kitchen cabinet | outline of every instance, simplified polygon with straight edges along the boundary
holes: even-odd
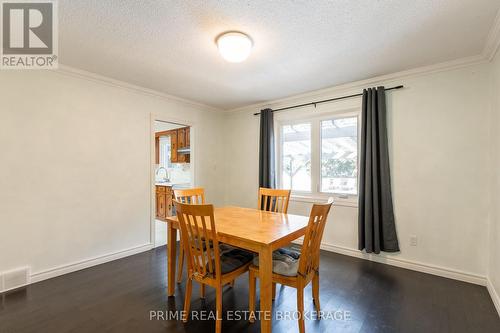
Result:
[[[179,149],[187,147],[186,146],[186,141],[185,143],[186,135],[186,130],[185,128],[181,128],[177,130],[178,142],[178,147]]]
[[[156,218],[164,221],[167,217],[172,215],[172,198],[173,194],[172,187],[170,186],[156,185]]]
[[[186,128],[181,128],[177,130],[178,149],[181,149],[189,147],[190,133],[189,135],[190,130],[189,127],[184,127]],[[189,163],[190,161],[190,154],[183,153],[179,154],[178,152],[177,157],[177,161],[180,163]]]
[[[155,133],[155,139],[156,159],[155,157],[156,164],[159,164],[159,158],[160,154],[159,149],[160,145],[159,144],[160,137],[169,136],[171,144],[171,156],[170,163],[190,163],[190,153],[178,153],[179,149],[190,147],[190,127],[185,127],[177,129],[171,130]]]
[[[180,162],[178,158],[178,156],[179,156],[177,152],[178,146],[178,130],[171,130],[169,132],[171,143],[171,163],[176,163]]]

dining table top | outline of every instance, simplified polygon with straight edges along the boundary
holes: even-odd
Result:
[[[267,245],[267,246],[284,241],[293,240],[303,235],[308,224],[309,218],[304,216],[264,211],[256,209],[231,206],[214,208],[215,225],[218,237],[222,240],[232,239],[253,243],[257,246]],[[177,229],[178,227],[178,221],[177,216],[168,216],[166,222],[172,222]]]

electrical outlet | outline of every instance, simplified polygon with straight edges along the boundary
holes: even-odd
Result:
[[[417,236],[414,235],[410,237],[410,246],[417,246],[418,242],[418,240]]]

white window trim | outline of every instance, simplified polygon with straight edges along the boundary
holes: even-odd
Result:
[[[302,123],[311,123],[311,192],[292,190],[290,201],[317,203],[326,201],[330,197],[334,197],[334,205],[350,207],[358,207],[359,181],[359,164],[361,117],[361,107],[355,107],[338,110],[331,112],[324,112],[320,114],[311,116],[310,111],[302,116],[296,117],[292,119],[280,119],[275,121],[275,131],[277,140],[275,144],[277,173],[277,183],[279,188],[282,188],[282,146],[283,142],[282,127],[286,125],[292,125]],[[354,195],[320,192],[321,170],[321,131],[320,127],[321,121],[336,118],[354,117],[358,117],[358,159],[357,163],[358,169],[358,177],[357,181],[358,187],[358,194]]]

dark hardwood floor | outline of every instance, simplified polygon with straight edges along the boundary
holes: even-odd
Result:
[[[164,247],[154,250],[34,284],[24,289],[0,295],[0,332],[205,332],[212,332],[216,328],[213,320],[192,320],[186,324],[175,320],[150,320],[150,311],[165,311],[183,310],[184,283],[177,286],[175,299],[166,297],[166,252]],[[500,319],[485,287],[470,284],[331,253],[323,252],[321,256],[320,294],[322,310],[329,313],[325,319],[319,320],[311,319],[306,321],[306,332],[482,332],[500,332]],[[225,287],[223,304],[224,310],[248,310],[248,279],[245,275],[237,280],[234,288]],[[278,286],[274,312],[296,311],[296,294],[293,288],[282,288]],[[208,287],[206,301],[199,300],[199,288],[194,285],[191,311],[205,311],[206,316],[215,308],[214,290]],[[250,325],[246,320],[224,320],[222,332],[259,332],[259,322]],[[295,319],[273,320],[273,332],[298,332]],[[312,311],[311,286],[306,288],[305,311]],[[346,314],[351,317],[346,320],[340,317]]]

